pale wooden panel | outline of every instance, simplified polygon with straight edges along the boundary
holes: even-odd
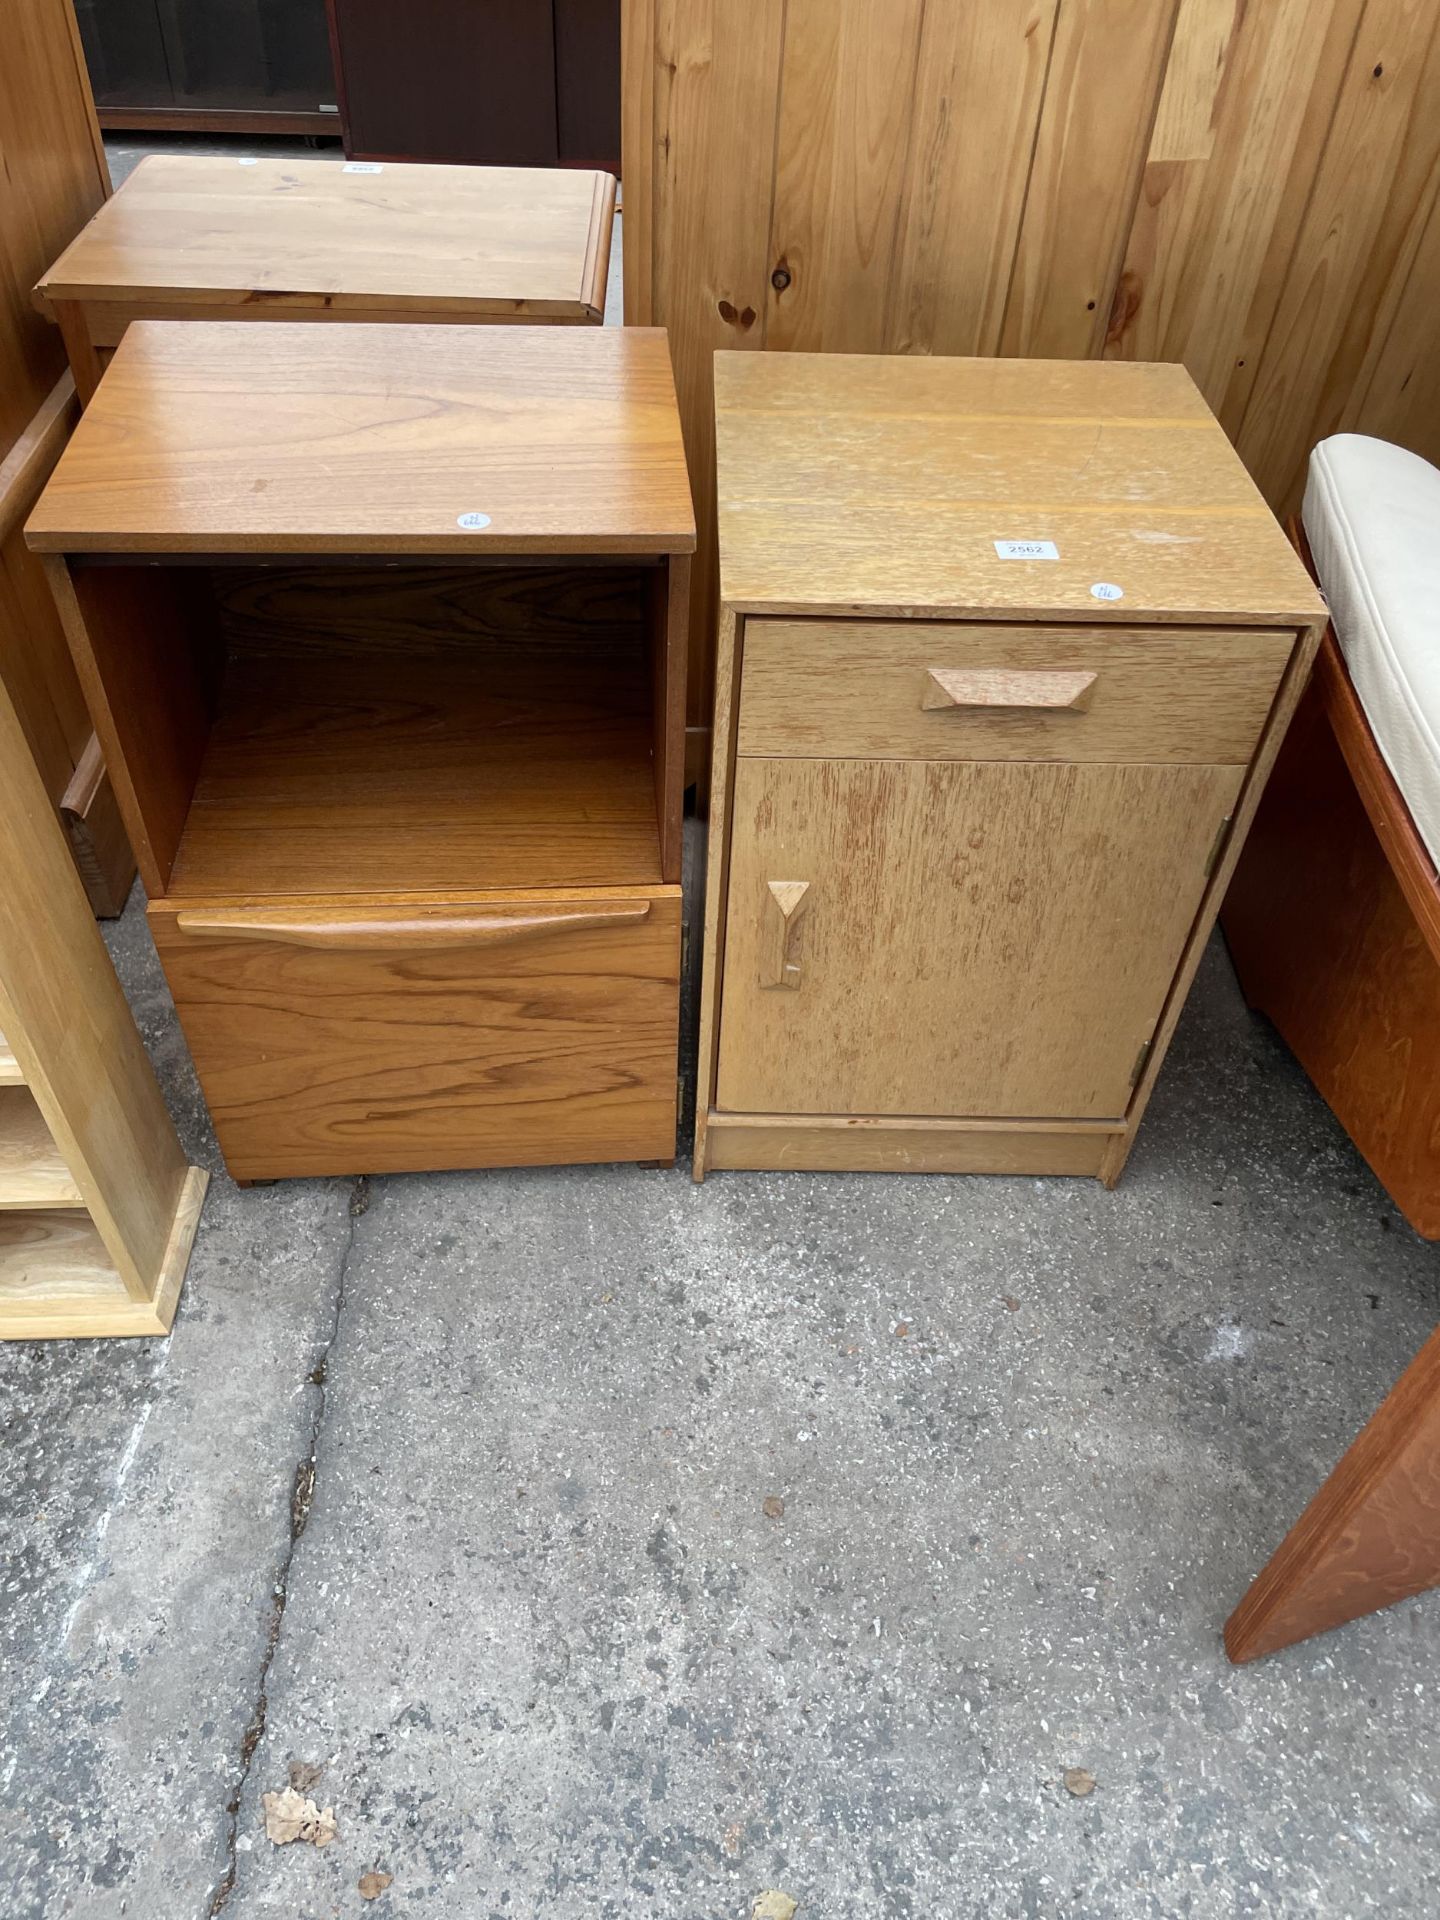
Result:
[[[231,156],[159,155],[147,157],[38,280],[38,293],[50,301],[184,299],[196,309],[250,303],[281,311],[299,303],[415,312],[440,307],[468,315],[495,311],[522,318],[566,314],[599,321],[596,287],[609,241],[614,184],[609,175],[581,170],[387,164],[371,174],[352,174],[340,160],[263,157],[240,164]]]
[[[1231,433],[1238,429],[1294,250],[1297,233],[1334,112],[1335,96],[1366,0],[1272,0],[1272,4],[1237,8],[1232,0],[1183,0],[1106,346],[1108,353],[1143,360],[1183,360]]]
[[[1440,323],[1440,204],[1433,207],[1388,328],[1376,342],[1353,392],[1342,426],[1395,442],[1440,464]]]
[[[925,7],[909,114],[911,122],[905,175],[898,188],[898,238],[891,272],[893,287],[883,339],[868,332],[852,341],[859,348],[881,345],[890,351],[959,354],[995,352],[1009,287],[1055,23],[1056,0],[1034,0],[1017,8],[1013,0],[979,0],[969,7]]]
[[[1130,632],[1095,629],[753,619],[748,622],[738,745],[741,754],[873,758],[1131,761],[1246,764],[1254,751],[1294,644],[1294,630],[1254,632],[1195,629]],[[930,669],[998,670],[1021,677],[1082,668],[1096,675],[1082,711],[1017,711],[1002,699],[990,709],[966,711],[923,706]]]
[[[170,901],[150,904],[150,922],[230,1171],[239,1178],[669,1158],[675,1149],[681,891],[676,886],[640,896],[602,891],[537,902],[523,898],[404,908],[387,901],[316,902],[317,931],[298,939],[276,931],[274,910],[258,907],[259,929],[246,932],[244,908],[213,918],[212,930],[186,931],[185,912]],[[480,926],[474,935],[454,931],[468,913]]]
[[[705,1171],[731,1169],[976,1174],[1097,1175],[1110,1134],[1103,1128],[1021,1128],[958,1122],[899,1121],[870,1118],[754,1116],[713,1112],[709,1116]]]
[[[492,552],[689,552],[694,546],[694,523],[666,339],[659,330],[575,327],[259,326],[220,322],[207,326],[140,321],[129,330],[28,523],[31,547],[61,552],[446,552],[477,560]],[[471,511],[490,516],[478,531],[457,524]]]
[[[1005,318],[1002,351],[1012,355],[1069,357],[1093,354],[1103,339],[1136,198],[1139,175],[1174,21],[1176,0],[1064,0],[1059,13]]]
[[[0,1339],[105,1338],[161,1335],[170,1329],[198,1223],[208,1178],[200,1168],[189,1169],[154,1295],[144,1300],[128,1297],[97,1229],[84,1211],[33,1211],[0,1213]]]
[[[717,364],[719,512],[725,598],[744,611],[928,612],[1057,619],[1308,624],[1324,612],[1314,586],[1183,368],[1127,364],[838,355],[723,355]],[[1059,561],[1001,559],[996,540],[1054,540]],[[1096,583],[1117,585],[1123,600],[1096,600]]]
[[[0,1089],[0,1209],[80,1207],[85,1203],[31,1094],[23,1086]]]
[[[100,1232],[127,1293],[138,1300],[155,1300],[187,1174],[186,1163],[140,1039],[67,851],[59,823],[47,801],[8,698],[0,690],[0,898],[0,1022],[25,1074],[26,1089],[6,1089],[5,1099],[34,1099],[75,1187]]]
[[[23,1084],[24,1074],[4,1034],[0,1032],[0,1086],[14,1086]]]
[[[716,1105],[741,1112],[1121,1118],[1202,899],[1209,858],[1244,779],[1241,768],[740,759],[736,771]],[[765,986],[775,928],[771,881],[809,882],[807,909],[789,953],[799,977],[792,990]]]
[[[1309,453],[1315,441],[1344,424],[1373,351],[1389,330],[1425,232],[1440,181],[1440,14],[1430,0],[1371,0],[1348,64],[1329,140],[1297,243],[1296,254],[1236,444],[1270,500],[1285,506],[1299,499]]]
[[[856,351],[882,343],[893,299],[898,225],[917,101],[915,94],[923,0],[829,0],[829,4],[791,7],[786,18],[769,250],[775,271],[789,283],[767,288],[766,346],[779,349]]]
[[[625,0],[626,83],[624,244],[627,325],[652,324],[668,327],[698,525],[705,530],[692,574],[687,709],[692,724],[709,725],[715,607],[713,355],[717,349],[761,347],[769,279],[769,221],[785,0],[650,0]],[[642,124],[633,94],[637,84],[650,99],[650,123]],[[640,78],[634,68],[648,51],[650,68]]]

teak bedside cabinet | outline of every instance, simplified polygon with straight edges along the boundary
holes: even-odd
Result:
[[[1172,365],[723,353],[716,356],[721,603],[695,1167],[1061,1173],[1119,1178],[1259,795],[1324,627],[1325,607],[1186,372]]]
[[[150,922],[228,1164],[236,1178],[670,1157],[675,1154],[686,589],[695,530],[664,332],[538,328],[232,326],[132,325],[28,525],[48,567],[150,897]]]
[[[39,281],[35,303],[59,323],[81,398],[88,404],[109,354],[134,319],[600,324],[603,317],[616,189],[611,174],[586,171],[168,155],[146,157]]]

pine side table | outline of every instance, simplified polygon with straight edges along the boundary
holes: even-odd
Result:
[[[78,390],[87,405],[111,351],[134,319],[597,324],[603,317],[617,183],[607,172],[178,155],[146,157],[38,282],[35,301],[61,328]]]
[[[150,897],[150,922],[230,1170],[237,1178],[671,1157],[675,1153],[686,590],[694,527],[666,339],[660,330],[195,325],[145,320],[132,326],[28,524],[30,544],[43,552]]]
[[[1263,785],[1324,628],[1324,605],[1188,375],[1171,366],[726,353],[716,356],[721,607],[695,1167],[1060,1173],[1119,1179]]]

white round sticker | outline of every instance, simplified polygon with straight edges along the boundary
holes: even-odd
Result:
[[[1101,601],[1113,602],[1121,599],[1125,596],[1121,587],[1112,583],[1095,583],[1090,590],[1093,597]]]
[[[491,523],[491,517],[483,512],[473,511],[457,516],[456,526],[466,530],[481,530],[488,527]]]

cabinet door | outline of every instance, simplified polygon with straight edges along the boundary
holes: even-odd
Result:
[[[853,761],[742,759],[737,762],[720,1033],[718,1105],[739,1112],[1118,1119],[1126,1110],[1140,1050],[1151,1038],[1201,900],[1208,868],[1246,770],[1231,766]]]

